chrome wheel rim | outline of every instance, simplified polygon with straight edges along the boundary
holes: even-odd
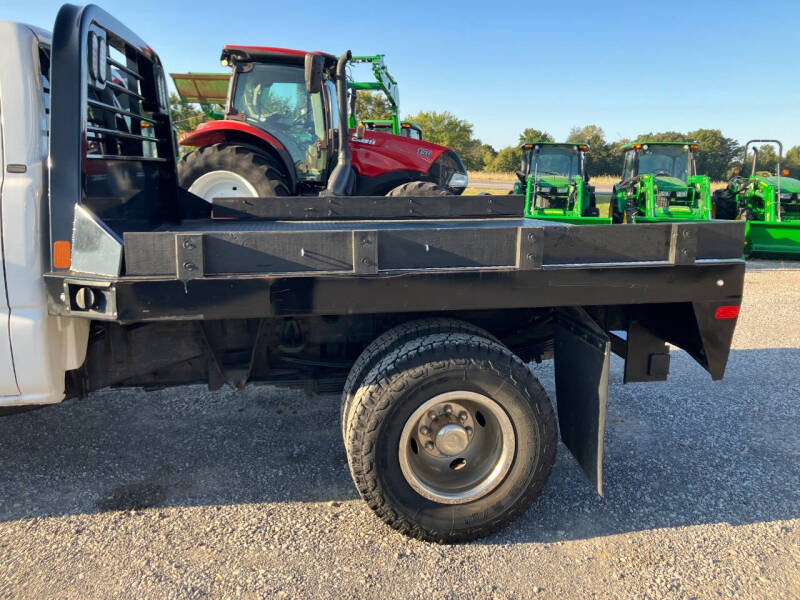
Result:
[[[441,504],[462,504],[476,500],[490,493],[503,481],[513,463],[516,447],[516,438],[512,423],[506,412],[496,401],[482,394],[464,390],[440,394],[424,402],[407,420],[401,433],[398,456],[401,470],[408,484],[423,497]]]
[[[195,180],[187,191],[198,196],[211,203],[214,198],[233,197],[258,197],[256,189],[247,179],[236,173],[224,170],[219,170],[206,173]]]

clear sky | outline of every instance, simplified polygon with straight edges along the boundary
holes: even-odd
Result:
[[[316,0],[269,2],[242,0],[230,2],[147,0],[134,1],[101,0],[97,3],[129,26],[156,50],[169,71],[222,71],[218,62],[221,46],[226,43],[279,46],[339,54],[348,48],[357,54],[385,53],[387,64],[400,85],[402,113],[413,114],[420,110],[447,110],[473,123],[476,136],[498,148],[517,142],[518,133],[527,126],[547,130],[558,139],[565,138],[571,127],[593,123],[603,127],[609,140],[651,131],[717,128],[742,142],[752,138],[778,138],[787,148],[800,143],[800,0],[740,2],[693,0],[599,2],[595,0],[496,2],[468,0],[461,2],[320,2]],[[21,21],[51,29],[60,2],[49,0],[0,0],[0,19]]]

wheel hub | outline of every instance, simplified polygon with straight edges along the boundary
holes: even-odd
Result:
[[[405,479],[414,490],[425,498],[444,504],[459,504],[469,502],[488,494],[504,479],[512,465],[516,447],[514,428],[507,414],[496,401],[482,394],[469,391],[454,391],[437,395],[420,405],[408,419],[402,430],[399,445],[399,463]]]

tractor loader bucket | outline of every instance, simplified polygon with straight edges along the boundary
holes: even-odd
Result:
[[[766,256],[775,255],[788,256],[792,258],[800,259],[800,220],[769,222],[752,220],[747,222],[745,237],[745,254]]]

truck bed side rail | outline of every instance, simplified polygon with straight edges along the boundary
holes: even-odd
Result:
[[[82,205],[115,235],[121,236],[124,231],[151,229],[176,217],[176,146],[170,120],[167,86],[160,59],[143,40],[96,5],[81,7],[67,4],[59,11],[54,29],[52,55],[50,170],[50,225],[51,245],[60,242],[62,248],[71,243],[75,205]],[[64,258],[51,265],[54,269],[65,268]]]

